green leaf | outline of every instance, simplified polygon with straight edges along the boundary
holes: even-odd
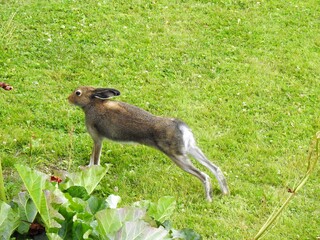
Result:
[[[87,207],[87,202],[79,198],[72,198],[71,196],[65,195],[67,196],[69,201],[68,202],[68,206],[69,210],[77,213],[85,211]]]
[[[62,215],[64,218],[64,220],[58,223],[62,224],[61,225],[61,227],[58,232],[59,236],[61,236],[62,239],[70,239],[72,238],[72,234],[73,218],[76,213],[72,211],[73,212],[68,211],[64,206],[61,206],[59,211]]]
[[[87,201],[90,212],[94,215],[95,214],[99,211],[105,209],[106,209],[106,201],[103,199],[98,198],[94,196],[91,196]]]
[[[118,203],[121,201],[121,198],[118,196],[112,194],[108,196],[106,200],[107,206],[107,207],[111,208],[115,208],[113,209],[117,208]]]
[[[48,233],[46,234],[49,240],[63,240],[63,238],[61,238],[58,234],[52,233]]]
[[[144,209],[140,209],[132,207],[124,207],[126,208],[121,208],[117,209],[119,216],[121,222],[130,221],[137,221],[143,218],[144,218],[146,213]]]
[[[58,212],[52,208],[48,202],[52,200],[55,197],[48,191],[50,190],[53,192],[55,189],[53,185],[48,181],[48,176],[43,173],[33,170],[25,166],[19,165],[15,165],[16,168],[32,200],[41,216],[42,219],[47,229],[61,226],[55,221],[55,217],[59,216]]]
[[[113,209],[106,209],[99,212],[95,215],[98,225],[97,230],[102,237],[110,236],[114,236],[118,230],[119,231],[121,229],[122,225],[128,222],[140,222],[145,217],[146,211],[143,209],[141,209],[133,207],[125,207],[127,208]],[[150,227],[147,223],[146,224]],[[130,224],[129,227],[131,226]]]
[[[169,220],[164,221],[161,225],[166,229],[166,230],[171,231],[173,227],[172,226],[172,222]]]
[[[173,197],[165,196],[166,197],[162,197],[159,199],[157,204],[151,203],[148,210],[148,214],[152,217],[157,221],[161,223],[162,223],[166,220],[168,220],[173,213],[174,210],[176,206],[176,203]]]
[[[0,201],[0,231],[2,239],[10,239],[10,237],[15,230],[19,225],[19,217],[18,213],[11,208],[11,206],[4,202]]]
[[[90,225],[91,222],[94,221],[94,215],[89,211],[88,202],[80,198],[73,198],[67,191],[64,196],[69,200],[59,208],[59,213],[64,217],[64,221],[60,222],[61,226],[59,230],[59,235],[64,239],[85,239],[84,235],[89,232],[87,231],[92,231],[92,227]],[[80,189],[86,192],[84,188],[77,186],[71,188],[75,189]]]
[[[86,222],[80,220],[76,220],[73,225],[72,232],[72,239],[75,240],[81,240],[85,239],[84,236],[88,231],[92,229],[90,226],[90,222],[86,223]]]
[[[80,186],[84,187],[89,195],[91,194],[105,175],[109,169],[109,165],[106,165],[106,167],[95,165],[92,166],[83,168],[82,171],[74,173],[67,173],[67,180],[64,184],[60,184],[62,188],[67,189],[72,186]]]
[[[150,205],[151,205],[151,201],[149,200],[143,200],[136,202],[131,205],[138,208],[141,208],[146,210],[149,209]]]
[[[172,236],[175,240],[175,238],[189,240],[200,240],[203,238],[200,235],[193,230],[191,229],[183,229],[181,230],[172,230]]]
[[[67,192],[74,198],[79,198],[85,200],[89,199],[90,196],[89,195],[86,189],[82,186],[73,186],[69,187],[66,191]]]
[[[59,209],[61,204],[66,200],[65,198],[61,198],[61,191],[58,189],[53,190],[55,191],[50,191],[46,190],[44,191],[47,205],[48,205],[50,220],[50,226],[47,227],[47,232],[51,232],[53,229],[57,229],[54,231],[57,232],[60,227],[59,221],[63,220],[64,219],[62,215],[58,212],[58,208]]]
[[[37,214],[37,210],[36,207],[31,198],[28,198],[27,203],[26,201],[25,209],[26,217],[28,222],[33,222]]]
[[[38,212],[38,211],[35,205],[29,195],[25,192],[20,192],[17,197],[12,201],[17,204],[20,217],[21,221],[19,226],[17,230],[20,234],[24,234],[28,232],[30,227],[30,225],[34,220],[35,219]]]
[[[163,240],[168,235],[168,231],[163,228],[164,227],[156,228],[150,226],[145,222],[141,220],[138,221],[134,221],[126,222],[123,227],[116,234],[114,238],[114,239],[129,240],[136,240],[140,239],[147,240]]]
[[[98,224],[97,229],[97,230],[101,236],[101,237],[105,237],[109,234],[113,233],[117,231],[121,228],[122,225],[120,217],[117,209],[107,209],[97,212],[95,216]]]

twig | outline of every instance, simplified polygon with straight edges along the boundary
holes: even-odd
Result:
[[[288,204],[293,198],[296,194],[303,186],[306,182],[310,176],[316,165],[319,158],[319,148],[320,132],[318,132],[315,137],[310,146],[308,156],[307,158],[308,162],[308,166],[305,175],[294,189],[290,189],[288,192],[290,192],[290,195],[278,210],[273,213],[262,227],[258,233],[254,238],[254,240],[256,240],[260,238],[269,228],[275,221],[280,215],[281,213]],[[313,158],[314,154],[316,156]]]

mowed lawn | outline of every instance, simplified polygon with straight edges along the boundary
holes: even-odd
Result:
[[[191,127],[203,152],[224,171],[232,195],[223,198],[213,174],[214,199],[212,203],[206,203],[202,185],[198,179],[181,171],[166,156],[155,150],[142,146],[105,142],[101,159],[102,164],[112,163],[111,170],[95,194],[104,196],[116,194],[122,197],[122,206],[144,199],[155,201],[162,196],[173,196],[178,204],[172,221],[176,228],[192,228],[206,239],[252,239],[269,216],[289,195],[288,188],[293,189],[304,174],[307,167],[306,159],[310,141],[320,127],[320,2],[315,0],[295,1],[238,1],[234,0],[218,1],[91,1],[0,1],[0,82],[10,83],[15,89],[9,92],[0,89],[0,155],[4,171],[7,194],[11,197],[21,190],[21,183],[13,164],[20,163],[49,173],[57,169],[77,171],[78,167],[89,163],[92,143],[84,124],[84,115],[80,109],[70,105],[65,98],[79,85],[117,88],[122,94],[116,99],[140,106],[153,114],[181,118]],[[317,239],[320,235],[320,174],[318,166],[307,183],[285,210],[265,239]],[[209,172],[197,164],[204,171]]]

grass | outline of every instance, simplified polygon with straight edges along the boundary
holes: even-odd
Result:
[[[13,195],[20,190],[21,183],[13,167],[16,162],[48,171],[56,169],[77,169],[79,165],[88,165],[92,142],[85,129],[83,112],[67,104],[66,97],[79,85],[88,85],[118,88],[122,94],[118,99],[141,107],[157,115],[172,116],[182,119],[189,124],[197,138],[199,145],[210,159],[219,165],[226,175],[231,191],[230,197],[221,197],[218,189],[214,191],[214,200],[211,204],[204,202],[204,193],[200,182],[180,170],[158,151],[142,146],[105,142],[101,161],[114,164],[97,194],[107,195],[112,193],[121,195],[123,205],[137,200],[148,199],[155,201],[162,196],[169,195],[176,197],[179,206],[173,220],[178,228],[193,228],[206,239],[252,239],[273,211],[287,196],[287,187],[293,188],[308,167],[304,159],[312,136],[320,129],[319,86],[320,45],[319,16],[320,4],[315,1],[164,1],[0,1],[0,81],[8,82],[15,88],[11,92],[1,92],[0,105],[0,117],[1,121],[0,140],[2,146],[0,150],[8,196]],[[315,239],[319,234],[319,168],[288,207],[274,228],[267,234],[266,239]],[[217,189],[217,184],[214,178],[213,183]]]
[[[266,222],[262,227],[258,233],[254,238],[254,239],[258,239],[262,237],[264,233],[267,233],[267,231],[279,217],[283,212],[284,210],[296,195],[300,189],[304,186],[311,175],[315,169],[316,166],[319,158],[319,140],[320,132],[318,132],[315,137],[313,141],[311,142],[307,158],[308,165],[306,173],[304,177],[300,180],[296,186],[294,186],[294,189],[288,188],[288,191],[290,194],[287,199],[286,199],[278,210],[273,212],[270,216]]]

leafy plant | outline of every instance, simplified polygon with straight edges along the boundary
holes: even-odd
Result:
[[[178,230],[173,229],[168,219],[169,219],[173,212],[176,204],[172,197],[161,197],[156,204],[149,201],[143,201],[137,202],[128,207],[118,208],[117,206],[121,199],[119,196],[111,195],[106,199],[102,199],[91,194],[108,171],[109,166],[104,167],[100,166],[95,166],[84,168],[81,171],[74,173],[63,172],[62,176],[50,176],[22,165],[15,165],[16,168],[26,188],[26,192],[20,192],[17,197],[9,204],[0,201],[0,213],[2,217],[0,221],[0,229],[4,239],[8,239],[13,236],[24,239],[36,235],[41,235],[40,239],[131,239],[148,239],[152,240],[163,239],[201,239],[201,236],[190,229]]]

